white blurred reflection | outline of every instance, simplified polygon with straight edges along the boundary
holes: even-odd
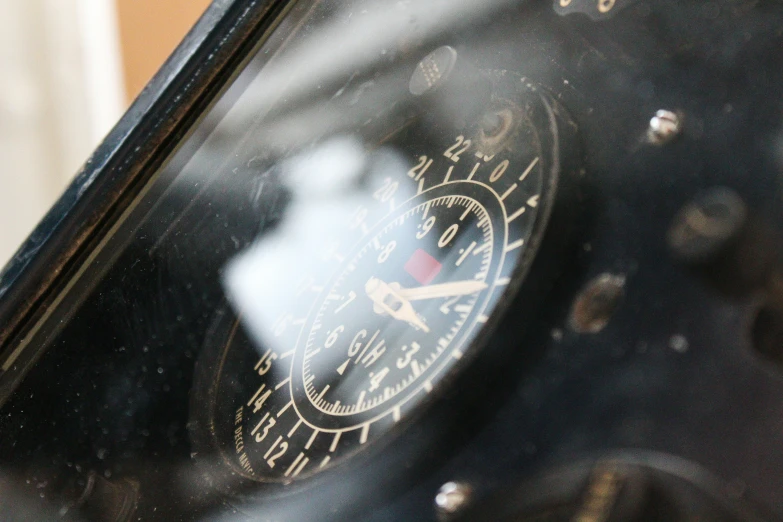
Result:
[[[293,197],[280,225],[271,232],[261,236],[252,246],[232,259],[226,267],[223,283],[228,297],[261,353],[271,348],[276,354],[292,349],[289,338],[280,335],[294,317],[287,313],[294,308],[303,291],[318,291],[331,274],[328,261],[332,261],[334,271],[342,259],[333,259],[336,248],[346,255],[363,231],[349,232],[350,224],[359,209],[365,209],[373,205],[378,180],[401,179],[411,166],[401,155],[389,148],[368,152],[357,138],[341,135],[287,160],[281,165],[281,178]],[[415,194],[411,185],[398,186],[395,196],[398,203],[408,199]]]
[[[512,0],[401,0],[396,2],[383,1],[362,3],[361,8],[349,8],[332,17],[332,22],[319,27],[270,63],[250,85],[243,101],[230,112],[224,123],[227,129],[244,129],[282,99],[289,103],[320,90],[327,85],[343,82],[357,73],[380,63],[387,69],[389,55],[403,47],[418,46],[437,39],[444,33],[478,22],[513,2]]]

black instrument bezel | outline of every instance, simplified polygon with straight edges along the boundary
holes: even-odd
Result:
[[[402,418],[390,433],[325,471],[289,484],[253,480],[238,473],[225,459],[215,429],[215,400],[226,344],[239,326],[239,319],[226,301],[217,312],[196,366],[190,401],[189,432],[195,451],[206,465],[200,465],[205,485],[216,488],[237,508],[251,512],[260,505],[274,512],[287,513],[289,498],[306,494],[310,505],[325,505],[337,502],[352,493],[352,507],[334,505],[333,510],[345,509],[359,513],[394,496],[400,489],[414,484],[451,454],[461,441],[469,439],[502,404],[510,388],[527,374],[541,356],[543,345],[529,341],[540,336],[541,302],[549,295],[565,267],[561,261],[569,258],[577,216],[582,208],[580,148],[575,124],[551,95],[539,89],[530,89],[523,108],[541,139],[543,179],[540,205],[543,209],[536,219],[530,243],[514,271],[511,283],[482,330],[483,334],[471,343],[470,353],[447,371],[436,388]],[[373,493],[360,502],[350,490],[358,487]]]

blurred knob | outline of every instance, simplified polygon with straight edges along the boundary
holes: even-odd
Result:
[[[657,456],[662,467],[658,469],[650,459],[643,458],[638,463],[635,458],[622,457],[593,461],[584,461],[553,469],[533,479],[522,481],[477,497],[475,501],[447,520],[453,521],[542,522],[690,522],[694,521],[727,522],[746,522],[766,520],[745,505],[734,505],[726,498],[721,498],[723,492],[711,490],[693,479],[707,477],[706,473],[678,459],[671,459],[667,456]],[[719,485],[717,481],[708,480],[708,484]]]
[[[749,215],[747,208],[741,197],[729,188],[717,187],[705,192],[683,207],[674,219],[668,232],[668,245],[674,258],[724,294],[737,297],[746,295],[766,287],[773,273],[777,269],[778,247],[769,230]]]
[[[436,111],[439,117],[448,119],[458,128],[479,123],[491,102],[492,88],[491,83],[481,71],[460,57],[456,50],[449,46],[440,46],[420,60],[412,74],[409,83],[409,91],[427,111]]]

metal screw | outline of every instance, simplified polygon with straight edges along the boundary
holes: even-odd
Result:
[[[442,514],[450,515],[455,513],[464,507],[469,501],[471,494],[471,489],[469,485],[457,482],[448,482],[442,485],[435,498],[435,504],[438,511]]]
[[[482,117],[480,124],[481,130],[483,131],[484,135],[490,138],[496,137],[502,133],[504,128],[504,120],[502,116],[494,111],[490,113],[485,113]]]
[[[598,3],[598,8],[599,12],[604,13],[606,13],[611,10],[614,6],[616,2],[616,0],[599,0]]]
[[[482,117],[479,123],[481,132],[479,137],[480,143],[480,148],[490,154],[497,151],[506,141],[511,133],[515,130],[514,114],[508,109],[502,109],[502,110],[485,113]]]
[[[595,334],[604,329],[614,314],[624,294],[624,288],[626,280],[625,276],[603,273],[591,280],[581,292],[575,301],[571,311],[570,325],[576,332]]]
[[[680,334],[676,334],[670,338],[669,343],[670,348],[679,353],[684,353],[688,351],[689,345],[687,338]]]
[[[648,131],[648,138],[649,142],[655,145],[662,145],[674,139],[681,131],[682,121],[682,117],[678,114],[674,112],[666,110],[658,110],[655,115],[650,121]]]

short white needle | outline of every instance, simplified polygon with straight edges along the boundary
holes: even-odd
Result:
[[[365,291],[368,296],[373,302],[376,313],[383,314],[387,314],[395,319],[407,322],[412,325],[417,327],[425,332],[430,331],[426,324],[420,319],[410,302],[399,295],[396,289],[379,279],[373,277],[369,279],[365,286]]]

